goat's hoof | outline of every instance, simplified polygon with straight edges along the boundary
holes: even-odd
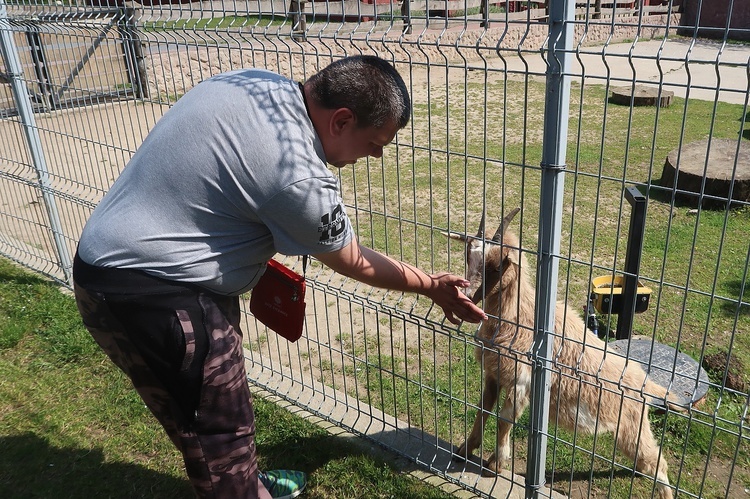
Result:
[[[482,471],[482,476],[489,477],[501,474],[502,468],[502,462],[493,455],[483,464]]]

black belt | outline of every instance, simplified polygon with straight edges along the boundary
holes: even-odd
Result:
[[[75,283],[90,291],[115,294],[159,294],[193,292],[201,291],[206,292],[210,291],[193,284],[172,281],[153,276],[140,270],[120,268],[109,268],[94,266],[83,261],[76,252],[73,267],[73,274]]]

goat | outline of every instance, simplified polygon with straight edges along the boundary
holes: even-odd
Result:
[[[481,445],[483,428],[502,390],[506,394],[497,419],[497,439],[495,451],[486,463],[489,472],[500,473],[502,462],[511,458],[509,432],[529,403],[531,387],[531,365],[517,360],[532,350],[535,314],[535,290],[528,276],[525,256],[521,251],[518,237],[506,229],[521,208],[516,208],[504,218],[490,242],[484,239],[484,215],[476,237],[444,233],[448,237],[462,241],[466,247],[467,279],[472,284],[464,291],[476,303],[484,300],[484,310],[491,317],[480,326],[477,335],[481,343],[476,349],[476,358],[483,367],[484,389],[478,412],[470,436],[456,451],[457,459],[469,459],[473,451]],[[583,319],[559,301],[556,305],[551,382],[550,420],[561,426],[589,433],[614,433],[617,448],[635,462],[636,469],[641,473],[656,477],[660,499],[672,499],[672,494],[667,475],[667,464],[651,431],[646,402],[661,399],[672,409],[682,411],[675,401],[668,398],[667,390],[649,380],[641,367],[635,362],[626,363],[625,358],[611,353],[605,355],[605,343],[586,329]]]

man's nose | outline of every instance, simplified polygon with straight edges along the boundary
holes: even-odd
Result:
[[[383,147],[381,146],[374,146],[372,152],[371,150],[370,156],[371,156],[378,159],[382,157],[383,153]]]

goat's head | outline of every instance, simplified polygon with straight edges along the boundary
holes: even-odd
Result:
[[[442,233],[451,238],[462,241],[466,246],[467,279],[471,284],[464,292],[477,304],[486,296],[498,292],[509,284],[512,278],[505,275],[509,265],[513,264],[518,265],[520,260],[519,243],[515,235],[506,233],[508,226],[521,208],[516,208],[504,217],[494,235],[490,240],[485,240],[485,216],[483,215],[476,236],[472,236],[450,233]]]

